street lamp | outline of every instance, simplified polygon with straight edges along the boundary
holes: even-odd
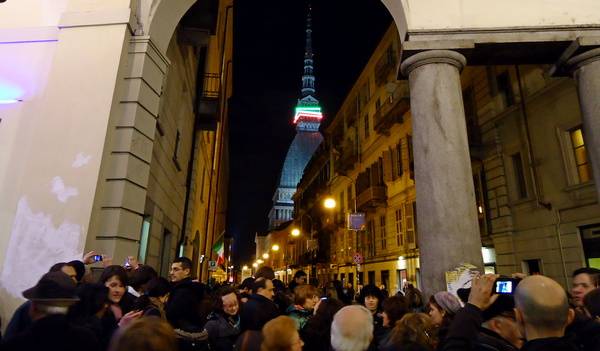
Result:
[[[323,202],[323,206],[327,209],[334,209],[337,205],[336,200],[331,196],[327,196]]]
[[[257,264],[261,264],[265,262],[261,259],[259,259],[255,262],[257,262]]]
[[[272,251],[273,251],[277,252],[280,248],[278,244],[274,244],[272,247]],[[268,257],[268,254],[264,254],[267,255]],[[264,255],[263,256],[264,258]]]
[[[269,258],[269,254],[268,253],[264,253],[262,256],[264,260],[265,258],[265,260]]]
[[[241,268],[244,270],[248,270],[248,267],[249,266],[245,265]]]
[[[251,265],[255,268],[257,268],[258,267],[258,263],[256,262],[255,262]]]
[[[293,237],[297,237],[300,236],[301,233],[299,229],[297,228],[293,228],[291,232],[291,234]]]

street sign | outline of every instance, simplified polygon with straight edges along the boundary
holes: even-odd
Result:
[[[208,262],[208,270],[211,271],[216,271],[217,269],[217,262],[212,260]]]
[[[357,212],[355,213],[349,213],[348,216],[348,222],[347,220],[349,230],[354,230],[358,231],[360,230],[364,230],[366,226],[365,213],[361,212]]]
[[[353,262],[358,265],[359,264],[363,263],[363,258],[361,254],[359,253],[355,253],[353,256]]]

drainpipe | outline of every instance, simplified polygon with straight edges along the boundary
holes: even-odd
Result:
[[[533,188],[536,200],[537,208],[542,207],[548,210],[552,210],[552,206],[551,203],[543,201],[543,195],[541,185],[539,184],[536,166],[536,161],[531,141],[531,137],[528,119],[528,115],[526,107],[526,103],[523,89],[521,75],[519,66],[515,65],[519,91],[520,101],[520,108],[522,115],[522,119],[521,121],[525,132],[526,140],[526,147],[529,160],[529,168],[533,184]]]

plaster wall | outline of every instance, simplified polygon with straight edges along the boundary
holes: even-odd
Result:
[[[407,33],[418,32],[477,29],[478,30],[489,30],[501,28],[537,28],[560,27],[585,27],[590,26],[597,27],[600,22],[600,2],[593,0],[531,0],[527,1],[513,0],[498,1],[490,0],[382,0],[392,15],[399,29],[401,39],[404,40]]]

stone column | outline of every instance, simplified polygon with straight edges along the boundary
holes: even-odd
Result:
[[[401,69],[403,74],[409,77],[412,120],[417,206],[418,240],[420,252],[420,266],[423,289],[427,295],[446,289],[445,272],[453,269],[462,263],[470,263],[482,269],[481,241],[476,210],[476,206],[460,78],[460,70],[466,65],[466,59],[460,53],[444,50],[431,50],[411,56],[402,63]]]
[[[596,188],[599,199],[600,197],[600,48],[596,48],[574,57],[570,59],[567,63],[572,69],[574,79],[577,80],[580,105],[582,114],[584,140],[592,168]]]

